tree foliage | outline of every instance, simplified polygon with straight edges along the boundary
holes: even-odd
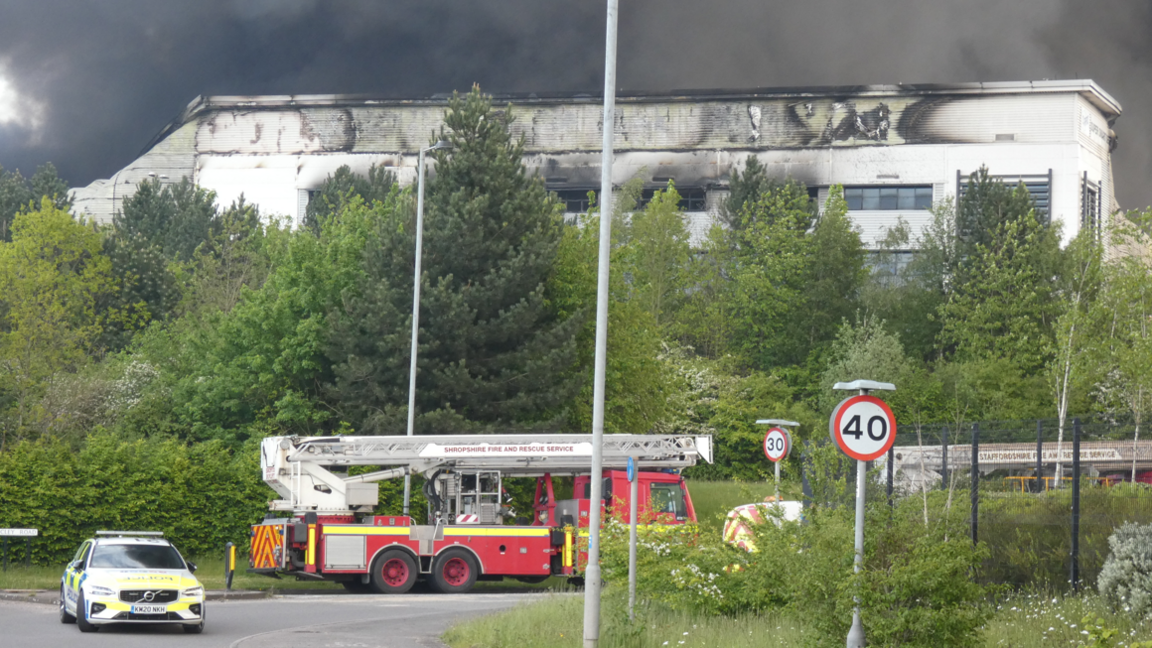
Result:
[[[125,238],[139,237],[148,244],[156,247],[169,259],[187,261],[191,259],[196,248],[208,239],[217,221],[215,193],[198,187],[185,177],[177,184],[162,184],[158,178],[152,178],[141,182],[133,195],[123,201],[122,211],[113,216],[113,227],[118,236]]]
[[[101,296],[114,289],[109,260],[102,254],[100,236],[85,224],[75,221],[67,211],[57,208],[51,199],[42,198],[39,209],[18,214],[13,224],[11,242],[0,242],[0,410],[8,410],[0,425],[0,449],[7,438],[23,434],[39,415],[38,398],[55,375],[73,372],[87,361],[104,322],[96,307]]]
[[[510,136],[507,119],[492,111],[490,99],[475,89],[465,96],[453,96],[438,139],[451,142],[452,150],[435,153],[435,172],[426,193],[423,250],[417,407],[422,429],[463,429],[473,424],[530,423],[553,419],[574,393],[575,334],[579,321],[559,317],[546,300],[546,287],[563,233],[558,206],[539,178],[528,176],[523,165],[523,144]],[[345,419],[366,430],[403,431],[407,405],[412,273],[416,231],[411,210],[381,224],[364,258],[364,275],[357,288],[361,298],[342,300],[327,353],[334,363],[335,380],[330,394]]]
[[[34,211],[40,206],[42,198],[48,198],[56,209],[67,210],[72,206],[67,183],[58,176],[54,164],[48,163],[39,167],[31,178],[24,178],[18,170],[6,171],[0,165],[0,241],[11,241],[13,220],[20,211]]]
[[[1054,298],[1060,258],[1058,231],[1039,222],[1034,211],[1029,210],[1015,218],[1003,221],[971,248],[971,255],[961,264],[954,278],[956,286],[937,312],[943,323],[939,342],[962,360],[1007,359],[1024,372],[1040,371],[1050,358],[1053,328],[1060,307]]]
[[[347,208],[356,197],[369,206],[377,202],[386,202],[391,199],[396,185],[395,175],[388,169],[373,164],[369,168],[367,176],[354,173],[348,165],[343,165],[325,179],[320,188],[310,197],[305,213],[304,226],[318,232],[323,221],[337,216]]]

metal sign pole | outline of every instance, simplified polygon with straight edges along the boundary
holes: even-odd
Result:
[[[859,574],[862,568],[864,547],[864,522],[867,461],[858,461],[857,470],[855,541],[854,574]],[[863,648],[865,644],[865,635],[862,625],[859,596],[854,597],[855,604],[852,625],[847,636],[847,648]],[[861,390],[862,394],[866,393],[865,390]]]
[[[628,462],[628,476],[630,483],[630,529],[629,552],[629,598],[628,609],[630,621],[634,621],[634,612],[637,584],[637,569],[638,519],[638,478],[633,458],[629,457]]]
[[[836,383],[833,388],[839,390],[858,390],[858,396],[848,398],[841,402],[833,412],[830,422],[830,429],[833,439],[844,453],[857,460],[856,481],[856,514],[854,540],[854,574],[860,574],[863,568],[865,503],[868,461],[885,455],[892,446],[896,430],[896,421],[887,405],[878,399],[867,396],[870,390],[895,390],[895,385],[864,380],[857,380],[849,383]],[[866,641],[861,615],[861,602],[858,592],[854,597],[853,621],[846,639],[846,648],[864,648]]]
[[[774,463],[775,492],[776,501],[780,501],[780,462],[778,461]]]
[[[864,549],[864,528],[866,485],[867,462],[862,460],[857,462],[856,511],[854,542],[854,574],[859,574],[862,569]],[[853,621],[847,637],[846,644],[847,648],[865,648],[865,634],[862,624],[859,596],[855,596],[854,600]],[[868,389],[859,389],[859,395],[868,395]]]

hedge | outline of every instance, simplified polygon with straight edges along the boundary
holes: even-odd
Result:
[[[218,441],[188,445],[168,437],[125,440],[106,432],[95,432],[78,450],[65,442],[49,439],[18,443],[0,455],[0,528],[38,528],[41,535],[32,542],[32,562],[39,565],[60,565],[68,561],[82,541],[102,529],[163,531],[187,557],[219,554],[227,540],[246,548],[249,526],[263,517],[267,500],[275,495],[260,479],[258,451],[253,443],[233,453]],[[22,560],[22,541],[12,544],[14,557]]]

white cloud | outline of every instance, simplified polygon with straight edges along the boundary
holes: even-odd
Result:
[[[0,126],[13,125],[33,131],[40,130],[42,105],[30,98],[20,94],[9,80],[4,75],[5,70],[0,66]]]

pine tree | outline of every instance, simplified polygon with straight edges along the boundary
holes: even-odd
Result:
[[[50,163],[38,167],[32,178],[24,178],[18,170],[7,172],[0,166],[0,241],[11,241],[11,225],[17,213],[24,211],[34,211],[40,207],[40,198],[49,198],[56,209],[68,211],[71,206],[67,183],[58,177],[56,168]]]
[[[477,423],[534,423],[554,418],[578,387],[574,371],[576,318],[558,318],[546,300],[545,289],[563,232],[559,206],[538,177],[528,177],[522,162],[523,144],[510,138],[506,114],[492,111],[490,99],[475,89],[466,96],[453,96],[438,138],[452,143],[453,149],[435,153],[435,172],[427,187],[416,403],[422,431],[463,429]],[[403,432],[406,418],[412,273],[415,241],[414,220],[410,214],[400,222],[382,222],[376,243],[368,245],[361,299],[348,302],[336,315],[329,352],[337,378],[330,394],[346,419],[368,430]]]
[[[338,214],[346,208],[352,198],[358,196],[369,206],[377,201],[385,201],[390,195],[395,187],[395,175],[388,170],[373,164],[369,169],[367,177],[355,174],[347,164],[339,167],[336,172],[328,177],[317,192],[309,200],[303,224],[319,234],[321,220]]]
[[[1030,211],[1035,211],[1035,218],[1039,224],[1047,224],[1047,215],[1036,208],[1027,189],[1022,184],[1012,187],[989,175],[986,167],[982,167],[969,180],[965,191],[958,202],[957,215],[957,226],[962,254],[966,256],[973,254],[978,246],[992,247],[996,234],[1005,223],[1021,218]]]
[[[139,185],[135,194],[123,202],[123,212],[113,215],[113,227],[117,235],[124,237],[140,236],[150,244],[158,247],[168,259],[187,261],[191,259],[196,248],[208,239],[218,224],[214,192],[199,188],[186,177],[179,183],[170,185],[162,185],[158,179],[145,180]]]

